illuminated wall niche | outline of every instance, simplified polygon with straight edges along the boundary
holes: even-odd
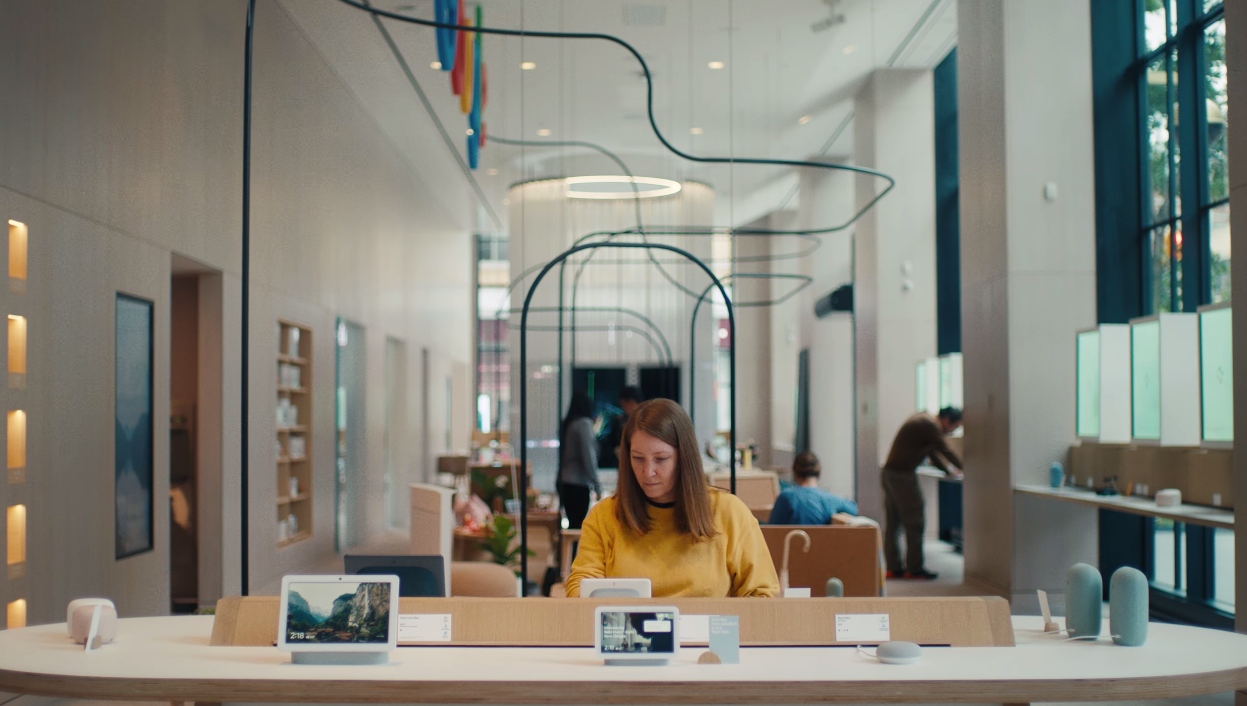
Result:
[[[25,383],[27,356],[27,320],[24,316],[8,315],[8,362],[9,384],[11,388],[24,388]]]
[[[26,559],[26,506],[20,504],[7,507],[7,560],[9,579],[21,578],[24,574],[24,570]]]
[[[13,292],[24,293],[26,288],[27,272],[27,255],[28,229],[26,224],[9,219],[9,266],[10,288]]]
[[[24,482],[24,476],[26,465],[26,413],[21,410],[12,410],[7,413],[7,465],[10,483],[17,483]]]
[[[16,629],[26,627],[26,603],[25,599],[18,599],[7,604],[7,629]]]

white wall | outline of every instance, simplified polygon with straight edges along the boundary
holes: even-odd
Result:
[[[3,501],[29,504],[28,578],[1,584],[5,596],[26,595],[31,623],[54,620],[68,598],[92,593],[113,596],[122,615],[162,614],[168,610],[167,436],[170,258],[175,252],[222,272],[201,307],[219,306],[224,320],[215,351],[200,347],[201,365],[221,365],[221,458],[217,501],[205,509],[205,525],[219,527],[217,535],[201,537],[201,551],[219,559],[217,593],[238,593],[241,156],[244,2],[27,2],[0,5],[0,94],[0,215],[30,224],[30,289],[21,301],[6,293],[0,303],[29,311],[31,338],[28,389],[8,400],[29,410],[27,484],[0,488]],[[381,400],[385,336],[439,352],[465,378],[471,342],[471,240],[464,214],[446,212],[426,191],[352,95],[276,3],[262,0],[257,7],[253,143],[250,356],[251,583],[270,587],[283,572],[333,552],[333,322],[340,315],[368,330],[370,398]],[[155,551],[120,561],[113,560],[111,497],[113,465],[113,299],[120,290],[155,301]],[[275,319],[296,320],[313,328],[314,537],[279,552],[275,547]],[[375,489],[382,472],[383,415],[368,415],[368,484]],[[368,529],[379,532],[383,514],[374,496]],[[409,381],[419,381],[418,356],[409,356]],[[419,414],[407,416],[413,439]]]

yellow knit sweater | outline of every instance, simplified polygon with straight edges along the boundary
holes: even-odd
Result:
[[[566,583],[567,596],[578,596],[582,578],[650,578],[653,597],[692,596],[721,597],[773,597],[780,591],[777,573],[756,519],[740,499],[725,492],[710,487],[710,498],[717,535],[711,539],[699,542],[675,529],[674,509],[649,505],[650,531],[643,535],[635,534],[620,524],[615,516],[616,500],[613,496],[602,500],[590,510],[583,524],[578,553]]]

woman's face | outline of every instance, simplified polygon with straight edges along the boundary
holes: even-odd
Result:
[[[670,503],[676,501],[676,487],[678,454],[673,446],[640,430],[633,432],[630,444],[630,459],[633,472],[646,497],[651,501],[657,503]]]

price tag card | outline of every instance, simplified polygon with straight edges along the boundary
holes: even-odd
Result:
[[[739,615],[711,615],[709,619],[709,650],[718,656],[723,664],[739,664],[740,658]]]
[[[399,614],[398,619],[398,642],[451,642],[451,614]]]
[[[889,614],[843,614],[835,616],[836,628],[836,640],[840,642],[865,643],[886,642],[890,640]]]

